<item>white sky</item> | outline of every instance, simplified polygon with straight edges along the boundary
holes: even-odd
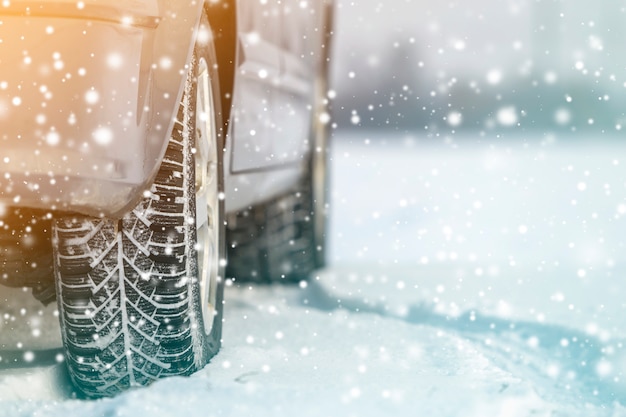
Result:
[[[338,0],[337,15],[337,43],[335,69],[338,77],[367,66],[378,65],[385,69],[385,53],[394,47],[393,43],[407,44],[413,39],[417,55],[433,73],[461,71],[483,75],[495,68],[508,72],[521,70],[532,61],[544,71],[564,72],[572,70],[578,61],[583,61],[591,71],[598,69],[617,71],[626,65],[621,45],[626,37],[626,9],[623,1],[612,1],[599,4],[581,0],[564,1],[554,0],[496,0],[447,1],[435,0]]]
[[[485,57],[498,56],[494,60],[507,62],[527,59],[530,36],[528,7],[522,2],[486,0],[473,0],[470,5],[455,2],[404,0],[383,2],[372,0],[340,0],[337,10],[337,44],[339,55],[338,66],[344,69],[346,65],[360,65],[383,60],[385,51],[393,47],[393,42],[406,43],[413,39],[421,60],[428,64],[446,68],[462,65],[467,69],[485,72]],[[357,59],[348,64],[350,55]]]

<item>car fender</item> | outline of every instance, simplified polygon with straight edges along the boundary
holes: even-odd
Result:
[[[172,129],[203,5],[195,1],[141,0],[120,2],[109,0],[84,0],[80,1],[42,0],[36,1],[14,0],[0,5],[0,59],[3,71],[0,81],[0,188],[0,204],[73,211],[95,216],[120,217],[136,203],[156,175]]]

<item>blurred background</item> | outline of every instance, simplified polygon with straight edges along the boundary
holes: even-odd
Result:
[[[338,0],[333,69],[335,144],[332,154],[333,202],[330,255],[334,267],[344,271],[344,281],[359,271],[363,279],[377,270],[389,287],[384,293],[387,298],[400,294],[394,286],[399,282],[408,303],[432,302],[436,311],[454,316],[474,308],[493,314],[532,320],[539,318],[575,327],[604,326],[614,335],[625,334],[622,318],[626,296],[626,223],[625,142],[621,139],[626,121],[626,53],[626,1],[506,0],[442,1],[430,0]],[[346,292],[363,291],[355,282],[345,285]]]
[[[591,131],[595,134],[610,135],[620,130],[626,119],[624,112],[626,99],[622,93],[626,84],[626,56],[623,52],[623,42],[626,38],[625,1],[605,1],[593,2],[550,0],[497,0],[453,1],[403,0],[382,2],[374,0],[341,0],[338,7],[337,44],[333,79],[337,94],[334,109],[338,126],[342,128],[375,128],[427,133],[432,136],[476,132],[555,134]]]

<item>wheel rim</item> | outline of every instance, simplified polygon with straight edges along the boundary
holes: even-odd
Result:
[[[213,325],[213,319],[217,312],[216,307],[220,232],[219,223],[219,194],[218,171],[217,142],[212,89],[208,65],[204,59],[199,59],[198,66],[196,108],[196,141],[195,150],[196,194],[197,259],[200,296],[205,333],[209,334]]]

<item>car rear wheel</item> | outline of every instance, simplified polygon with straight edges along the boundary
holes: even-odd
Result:
[[[67,216],[54,221],[55,264],[59,312],[68,369],[77,388],[89,397],[111,396],[130,387],[146,385],[159,378],[176,375],[187,375],[203,367],[220,348],[223,301],[223,271],[225,263],[221,126],[214,96],[218,98],[212,45],[197,44],[176,121],[164,159],[153,185],[138,205],[121,220],[96,219],[83,216]],[[203,18],[203,28],[209,29]]]
[[[328,101],[325,94],[328,90],[328,59],[321,64],[315,86],[315,92],[312,105],[312,118],[310,134],[311,148],[304,167],[304,173],[293,189],[269,201],[229,215],[227,219],[227,236],[228,264],[226,276],[237,281],[248,281],[268,283],[273,282],[293,283],[307,280],[313,271],[324,266],[326,259],[326,238],[328,206],[328,172],[329,130]],[[328,34],[325,40],[325,53],[328,57],[332,19],[331,10],[329,6],[326,25]]]

